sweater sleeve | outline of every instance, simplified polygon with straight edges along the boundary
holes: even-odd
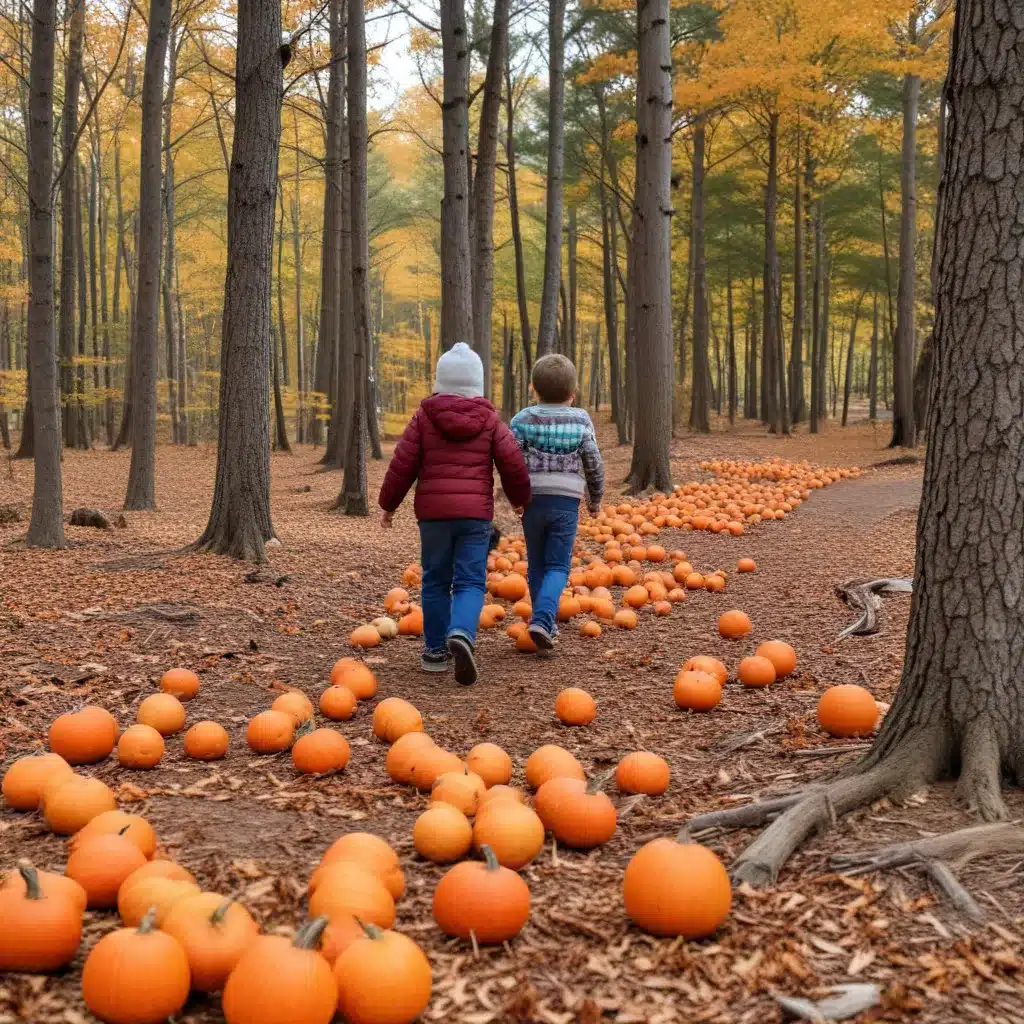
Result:
[[[524,507],[529,503],[531,496],[531,488],[530,479],[523,456],[516,439],[511,431],[502,421],[498,420],[495,428],[492,448],[493,458],[500,477],[503,489],[510,503],[517,508]]]
[[[393,512],[399,507],[416,480],[420,471],[422,451],[419,424],[421,412],[417,409],[396,446],[381,488],[379,499],[379,506],[386,511]]]
[[[589,503],[592,507],[599,505],[604,493],[605,477],[603,460],[597,444],[594,430],[592,424],[585,435],[580,448],[580,455],[587,486]]]
[[[525,433],[523,429],[525,423],[526,411],[524,408],[515,414],[509,424],[509,429],[516,443],[521,449],[525,448],[526,442]]]

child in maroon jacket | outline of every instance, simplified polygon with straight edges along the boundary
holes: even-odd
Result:
[[[452,659],[457,683],[468,685],[476,681],[475,638],[486,591],[486,575],[494,509],[492,465],[497,467],[506,496],[520,514],[530,500],[530,479],[519,446],[491,403],[483,397],[483,365],[478,355],[461,341],[438,359],[434,393],[421,403],[397,444],[379,495],[382,527],[387,528],[411,486],[416,482],[414,509],[420,528],[425,650],[420,663],[427,672],[445,672]]]

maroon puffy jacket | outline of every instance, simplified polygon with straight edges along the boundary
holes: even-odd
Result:
[[[379,506],[386,511],[395,512],[413,483],[417,481],[414,508],[418,520],[438,520],[467,518],[491,520],[494,512],[492,463],[497,467],[505,493],[513,507],[523,507],[530,501],[530,479],[518,444],[490,402],[483,397],[469,398],[448,394],[434,394],[423,400],[396,446],[380,492]]]

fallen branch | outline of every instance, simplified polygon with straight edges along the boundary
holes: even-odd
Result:
[[[840,632],[838,639],[842,640],[851,635],[870,635],[878,632],[880,627],[878,616],[882,603],[880,594],[912,593],[912,580],[908,578],[885,578],[867,581],[861,580],[852,580],[838,586],[837,593],[846,604],[860,613],[852,623]]]
[[[766,739],[771,736],[783,733],[785,728],[781,725],[768,727],[755,731],[743,731],[729,734],[715,745],[715,749],[723,753],[730,753]]]
[[[746,804],[736,807],[709,812],[696,816],[686,823],[678,833],[681,841],[690,836],[713,829],[736,829],[759,826],[799,802],[809,792],[804,790],[767,800]]]
[[[985,913],[956,877],[948,865],[941,861],[921,857],[921,866],[946,895],[957,911],[974,922],[979,924],[985,921]]]
[[[792,755],[807,760],[812,760],[851,753],[862,753],[870,749],[871,743],[862,743],[835,747],[825,747],[798,749],[787,751]]]

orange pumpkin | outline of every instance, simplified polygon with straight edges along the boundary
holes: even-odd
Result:
[[[535,801],[537,813],[542,822],[562,845],[577,849],[591,849],[606,842],[613,836],[617,826],[616,810],[607,795],[577,779],[561,777],[549,780],[538,790]]]
[[[260,929],[244,906],[214,892],[203,892],[178,901],[164,917],[160,930],[176,939],[186,954],[191,974],[191,987],[199,991],[212,992],[221,990],[230,974],[246,951],[259,936]]]
[[[397,853],[385,840],[373,834],[364,832],[351,832],[343,835],[330,846],[321,859],[321,867],[326,868],[333,864],[343,862],[354,864],[368,870],[378,878],[395,900],[400,899],[405,890],[405,880]],[[311,890],[314,885],[311,878]]]
[[[364,624],[354,629],[350,635],[350,645],[354,647],[363,648],[373,648],[379,646],[381,642],[381,636],[375,627],[368,624]]]
[[[407,590],[400,588],[392,588],[385,597],[383,604],[384,610],[389,613],[393,611],[398,607],[409,603],[410,596]]]
[[[724,685],[728,678],[728,671],[722,662],[709,656],[699,655],[690,659],[682,665],[682,671],[695,671],[709,674],[715,677],[720,685]]]
[[[172,695],[183,702],[190,700],[198,694],[200,689],[200,680],[197,674],[190,670],[182,668],[174,668],[164,673],[159,682],[161,691]]]
[[[163,858],[158,858],[150,861],[127,878],[122,886],[122,891],[127,891],[134,884],[152,878],[161,878],[190,883],[198,888],[195,878],[190,871],[177,863]]]
[[[677,705],[681,708],[699,712],[711,711],[721,700],[721,685],[716,678],[708,673],[683,670],[677,677],[674,684],[674,698]]]
[[[644,751],[627,754],[618,764],[615,775],[616,785],[620,792],[635,794],[659,795],[665,792],[670,782],[670,769],[668,763],[658,755]]]
[[[338,1008],[343,1019],[350,1024],[409,1024],[418,1018],[430,1001],[432,982],[431,966],[420,947],[407,936],[391,931],[382,931],[372,925],[365,925],[365,937],[353,941],[339,956],[333,971],[338,988]]]
[[[285,1021],[307,1024],[329,1024],[337,1011],[338,989],[330,965],[316,950],[329,919],[321,917],[300,928],[293,939],[275,935],[258,936],[248,947],[228,977],[222,996],[222,1010],[227,1024],[280,1024]]]
[[[581,613],[581,609],[578,600],[574,597],[564,596],[560,598],[557,614],[557,620],[564,623],[569,622],[572,618]]]
[[[59,778],[53,781],[59,783],[53,790],[48,790],[43,799],[41,807],[44,819],[51,830],[58,834],[70,835],[78,831],[103,812],[116,809],[116,800],[112,791],[100,779],[72,776],[62,782]]]
[[[573,726],[582,726],[590,724],[595,718],[597,713],[596,703],[592,696],[583,689],[575,687],[569,687],[561,691],[558,695],[555,702],[555,714],[562,724]]]
[[[706,585],[705,579],[702,574],[695,572],[691,572],[685,577],[684,584],[686,589],[693,591],[705,589]]]
[[[446,772],[461,772],[465,767],[461,759],[453,753],[431,744],[417,749],[411,760],[409,771],[410,782],[422,792],[429,792],[438,778]]]
[[[718,623],[718,629],[721,636],[726,639],[739,639],[749,634],[752,630],[752,623],[748,616],[740,610],[734,609],[721,614]]]
[[[108,908],[116,905],[119,890],[124,881],[136,870],[147,863],[146,857],[131,839],[121,834],[98,834],[77,844],[67,861],[65,871],[68,876],[80,884],[86,892],[89,908]]]
[[[28,888],[29,880],[34,879],[44,897],[65,900],[73,905],[80,917],[86,910],[88,899],[86,892],[79,883],[63,874],[35,869],[29,861],[23,860],[18,863],[16,870],[10,872],[0,880],[0,903],[9,890],[24,895]]]
[[[528,592],[527,580],[519,573],[511,572],[498,582],[498,596],[509,602],[515,602],[525,598]]]
[[[656,936],[696,939],[711,935],[725,920],[731,905],[731,888],[727,872],[718,856],[703,846],[693,843],[682,844],[670,839],[662,838],[646,843],[631,859],[625,871],[623,889],[626,912],[632,922],[644,930]]]
[[[41,887],[37,871],[24,862],[19,867],[20,886],[4,884],[0,889],[0,961],[0,972],[21,972],[38,973],[56,970],[70,963],[77,954],[81,940],[82,908],[66,891]]]
[[[512,773],[512,761],[508,754],[500,747],[492,743],[481,743],[472,748],[466,758],[467,769],[480,777],[487,788],[508,783]]]
[[[537,653],[538,650],[534,641],[526,628],[516,633],[516,650],[522,653]]]
[[[305,733],[293,745],[291,754],[294,767],[300,772],[306,774],[323,774],[344,769],[350,760],[350,747],[344,736],[332,729],[322,728]]]
[[[433,741],[425,732],[411,732],[405,734],[393,743],[389,749],[385,761],[385,765],[389,776],[396,782],[407,785],[412,783],[412,770],[419,751],[437,747]]]
[[[319,711],[327,718],[335,721],[352,719],[358,704],[355,695],[346,686],[332,685],[324,690],[319,699]]]
[[[422,636],[423,632],[423,613],[421,609],[417,608],[412,608],[409,612],[402,616],[398,625],[398,632],[402,635],[417,636]]]
[[[95,763],[106,758],[112,751],[117,738],[118,729],[109,712],[94,706],[88,706],[77,712],[60,715],[49,727],[48,739],[51,750],[62,757],[71,766]]]
[[[678,587],[674,587],[669,589],[666,596],[668,601],[672,603],[678,603],[684,601],[686,597],[686,593],[685,590]]]
[[[230,740],[227,731],[217,722],[206,720],[195,724],[185,733],[183,747],[186,755],[195,759],[209,761],[220,759],[225,755],[228,749]]]
[[[570,752],[559,746],[549,744],[539,748],[530,755],[525,766],[525,775],[528,786],[532,789],[537,789],[545,782],[554,777],[565,776],[582,780],[586,778],[581,764]]]
[[[754,572],[756,569],[756,563],[752,558],[746,557],[738,560],[737,565],[737,571],[745,573],[748,572]]]
[[[6,805],[19,812],[38,809],[44,786],[53,779],[60,778],[67,780],[74,776],[74,771],[63,757],[55,753],[48,753],[39,755],[28,755],[15,760],[4,773],[2,785],[2,792]]]
[[[513,605],[513,612],[521,618],[528,620],[532,615],[532,605],[528,598],[524,598]]]
[[[421,856],[435,863],[451,863],[461,859],[469,850],[472,844],[473,828],[465,814],[457,808],[446,803],[432,803],[416,820],[413,830],[414,847]]]
[[[613,617],[613,622],[617,627],[629,630],[635,629],[639,621],[635,611],[627,608],[618,610]]]
[[[186,954],[176,939],[156,929],[153,917],[148,915],[136,928],[122,928],[103,936],[90,951],[82,971],[82,999],[93,1015],[110,1024],[158,1024],[181,1011],[188,997],[190,985],[190,971]]]
[[[646,588],[640,585],[636,585],[629,588],[623,598],[624,602],[631,607],[635,608],[639,608],[645,605],[648,601],[650,596]]]
[[[763,642],[758,648],[756,654],[761,657],[767,658],[774,666],[777,678],[782,679],[792,674],[796,667],[798,661],[795,649],[787,643],[776,640]]]
[[[482,777],[464,770],[442,773],[435,781],[431,791],[430,801],[450,804],[466,815],[471,817],[476,813],[480,797],[487,789]]]
[[[745,657],[740,661],[737,670],[738,679],[744,686],[754,688],[761,688],[769,685],[777,679],[774,665],[769,659],[759,656]]]
[[[136,871],[122,884],[117,897],[118,912],[125,926],[130,927],[138,926],[149,912],[154,912],[156,924],[160,925],[166,915],[176,903],[200,892],[199,886],[191,882],[165,877],[151,876],[132,880],[140,873]]]
[[[851,684],[831,686],[822,694],[817,707],[817,719],[821,727],[832,735],[838,737],[860,737],[869,735],[876,725],[880,716],[877,704],[871,693],[862,686]]]
[[[596,621],[590,620],[582,624],[580,630],[582,636],[590,638],[595,638],[601,635],[601,626]]]
[[[93,819],[70,839],[69,846],[72,851],[88,840],[103,835],[122,835],[133,842],[148,861],[156,851],[157,838],[155,832],[150,824],[144,817],[119,810],[103,812]]]
[[[139,706],[137,713],[137,722],[152,727],[163,736],[175,734],[183,728],[186,715],[184,707],[177,698],[168,693],[158,693],[145,698]]]
[[[710,574],[705,577],[705,589],[710,592],[717,593],[724,591],[726,588],[726,579],[716,572]]]
[[[293,742],[295,730],[295,720],[293,716],[283,711],[268,710],[260,713],[253,717],[248,724],[246,738],[248,746],[254,751],[261,754],[277,753],[289,748]]]
[[[481,846],[484,862],[465,861],[452,867],[438,883],[433,899],[433,917],[445,934],[469,940],[471,933],[480,944],[499,944],[515,937],[526,923],[530,907],[530,892],[525,882],[516,872],[500,865],[489,845]]]
[[[353,658],[346,657],[338,660],[332,668],[330,679],[332,685],[344,686],[348,688],[358,700],[369,700],[376,694],[377,682],[373,672],[364,664]]]
[[[419,711],[409,702],[397,697],[389,697],[376,706],[373,713],[373,734],[388,743],[392,743],[409,732],[420,732],[423,728],[422,717]]]
[[[655,602],[654,607],[655,614],[659,616],[666,616],[671,614],[672,606],[668,600],[662,600]]]
[[[527,804],[526,794],[518,788],[502,784],[498,784],[487,790],[480,800],[478,810],[478,816],[488,807],[492,804],[504,800],[511,800],[518,803]]]
[[[296,690],[292,690],[277,697],[271,705],[271,710],[283,712],[290,715],[294,718],[296,725],[300,725],[310,720],[313,715],[313,705],[305,694]]]
[[[161,760],[165,750],[164,737],[150,725],[136,724],[125,730],[118,742],[118,761],[123,767],[142,770],[154,768]]]
[[[343,860],[337,860],[325,866],[309,899],[309,909],[312,916],[326,915],[329,919],[340,913],[348,913],[363,921],[369,921],[383,928],[391,927],[395,918],[394,898],[377,875],[360,864]]]
[[[507,798],[489,803],[478,814],[473,827],[474,846],[479,849],[486,845],[492,849],[496,858],[501,865],[517,871],[533,860],[541,852],[544,842],[544,826],[537,814],[529,807],[515,799]]]
[[[319,947],[320,954],[333,966],[339,957],[351,943],[365,934],[363,928],[351,914],[339,914],[331,921],[324,930]]]

